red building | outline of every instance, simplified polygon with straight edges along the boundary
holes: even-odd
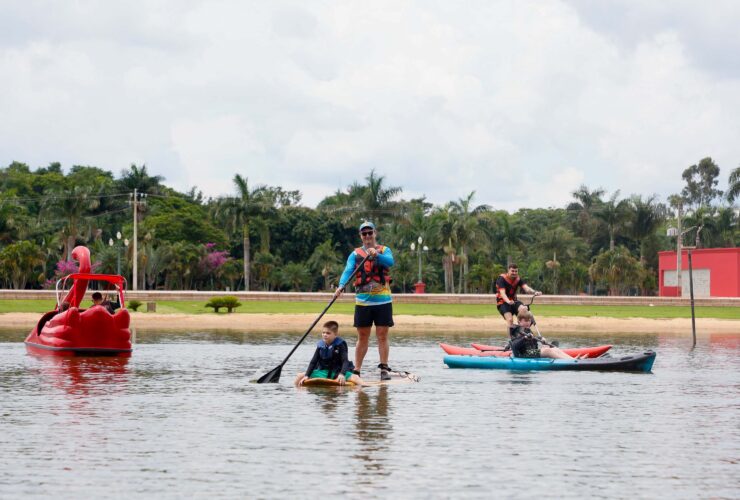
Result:
[[[740,248],[707,248],[692,250],[693,283],[694,297],[740,297]],[[678,296],[676,269],[677,260],[676,251],[659,252],[659,296]],[[688,250],[683,249],[682,254],[681,274],[682,296],[689,297]]]

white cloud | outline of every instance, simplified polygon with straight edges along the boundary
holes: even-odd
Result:
[[[681,188],[681,171],[704,156],[713,155],[725,175],[740,162],[740,71],[720,71],[712,31],[725,34],[731,55],[740,44],[734,29],[740,17],[731,3],[714,3],[712,9],[697,9],[682,1],[670,12],[643,2],[613,1],[596,10],[579,1],[530,1],[471,2],[464,5],[421,2],[143,2],[111,6],[106,2],[91,2],[84,5],[11,2],[0,25],[0,165],[17,159],[38,167],[52,161],[96,165],[116,171],[133,162],[145,164],[179,190],[197,186],[211,196],[230,192],[233,174],[247,175],[251,181],[302,190],[309,205],[377,169],[391,185],[402,185],[407,196],[423,195],[439,204],[477,190],[476,202],[505,207],[564,205],[579,183],[623,192],[666,195]],[[737,57],[726,66],[738,66]]]

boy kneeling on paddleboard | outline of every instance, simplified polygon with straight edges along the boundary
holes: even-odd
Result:
[[[310,362],[306,371],[298,374],[295,381],[296,385],[301,385],[310,378],[322,378],[335,380],[342,386],[348,381],[358,385],[363,385],[362,379],[352,372],[354,365],[348,358],[348,346],[345,340],[338,336],[338,323],[334,321],[328,321],[323,325],[321,334],[322,339],[318,341],[316,350]]]

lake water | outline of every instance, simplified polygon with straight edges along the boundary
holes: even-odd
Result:
[[[256,335],[222,332],[190,334],[141,334],[131,359],[36,357],[26,354],[21,331],[0,334],[0,498],[40,497],[153,498],[371,498],[520,498],[553,497],[740,498],[740,334],[701,337],[696,350],[690,351],[690,338],[657,335],[590,337],[559,335],[562,347],[612,343],[617,354],[653,349],[659,353],[652,374],[577,372],[528,372],[447,370],[436,342],[464,345],[472,341],[492,342],[487,336],[457,335],[394,337],[390,366],[418,373],[421,383],[386,387],[302,389],[292,386],[293,375],[306,366],[318,336],[310,337],[285,366],[280,383],[260,385],[248,382],[278,365],[300,335]],[[377,351],[372,345],[365,365],[377,364]]]

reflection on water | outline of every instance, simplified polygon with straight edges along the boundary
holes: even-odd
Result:
[[[740,460],[740,394],[740,335],[702,336],[693,352],[690,337],[668,335],[558,336],[563,347],[613,343],[614,356],[653,348],[659,352],[653,375],[586,372],[519,372],[446,369],[437,341],[459,344],[495,340],[471,334],[393,339],[392,366],[421,374],[422,383],[364,388],[293,388],[291,374],[303,370],[314,349],[310,341],[299,348],[286,366],[281,384],[251,384],[247,381],[274,367],[294,344],[296,336],[211,332],[169,335],[140,333],[132,358],[62,358],[29,356],[16,337],[0,336],[0,499],[33,495],[72,498],[126,496],[154,498],[397,497],[554,497],[563,496],[642,497],[739,497],[737,465]],[[530,477],[525,486],[515,478]]]
[[[359,390],[357,394],[356,413],[356,435],[359,446],[357,453],[353,454],[353,458],[360,460],[365,464],[366,470],[378,475],[386,475],[390,473],[384,468],[388,446],[388,440],[392,431],[392,426],[389,418],[388,393],[389,386],[380,386],[375,391]]]
[[[127,386],[128,380],[127,366],[130,358],[122,357],[68,357],[46,356],[33,356],[36,361],[30,369],[30,374],[38,378],[39,382],[52,385],[70,395],[77,396],[75,400],[83,400],[83,396],[121,391]]]

